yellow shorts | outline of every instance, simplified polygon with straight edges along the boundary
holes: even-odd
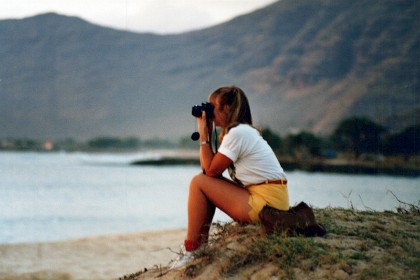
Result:
[[[269,184],[252,185],[247,187],[248,192],[249,191],[250,195],[248,203],[252,208],[248,215],[254,223],[259,221],[258,213],[263,209],[263,207],[267,205],[274,208],[281,210],[289,210],[289,198],[288,193],[287,184]]]

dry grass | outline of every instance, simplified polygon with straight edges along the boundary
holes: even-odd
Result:
[[[213,232],[210,244],[196,252],[195,260],[185,267],[178,270],[168,270],[168,268],[157,267],[130,275],[124,277],[128,279],[152,279],[158,277],[162,279],[281,279],[420,279],[420,236],[419,223],[420,218],[418,207],[402,213],[388,212],[358,211],[347,209],[328,208],[324,209],[314,209],[318,222],[324,225],[328,233],[324,238],[291,237],[278,235],[265,236],[260,234],[260,227],[256,225],[242,226],[236,223],[213,226]]]

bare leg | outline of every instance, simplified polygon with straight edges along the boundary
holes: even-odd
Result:
[[[251,222],[248,213],[251,209],[248,203],[249,198],[249,194],[247,190],[232,183],[218,178],[209,177],[203,174],[199,174],[192,179],[190,186],[188,204],[188,221],[187,240],[198,241],[200,240],[202,235],[207,236],[210,225],[213,217],[216,206],[235,220],[242,222]]]
[[[201,228],[199,243],[207,243],[208,241],[209,233],[211,225],[215,212],[216,208],[212,202],[208,200],[207,199],[209,214],[207,215],[207,219],[204,224]]]

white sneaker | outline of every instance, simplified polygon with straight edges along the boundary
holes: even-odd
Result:
[[[186,265],[195,258],[192,252],[186,252],[178,255],[178,256],[173,262],[170,268],[171,269],[176,269]]]

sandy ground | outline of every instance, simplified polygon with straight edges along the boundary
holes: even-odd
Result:
[[[185,236],[185,230],[171,230],[104,236],[57,242],[0,245],[0,279],[30,279],[39,278],[56,279],[117,279],[127,274],[157,265],[164,266],[177,257],[175,252],[179,251]]]

